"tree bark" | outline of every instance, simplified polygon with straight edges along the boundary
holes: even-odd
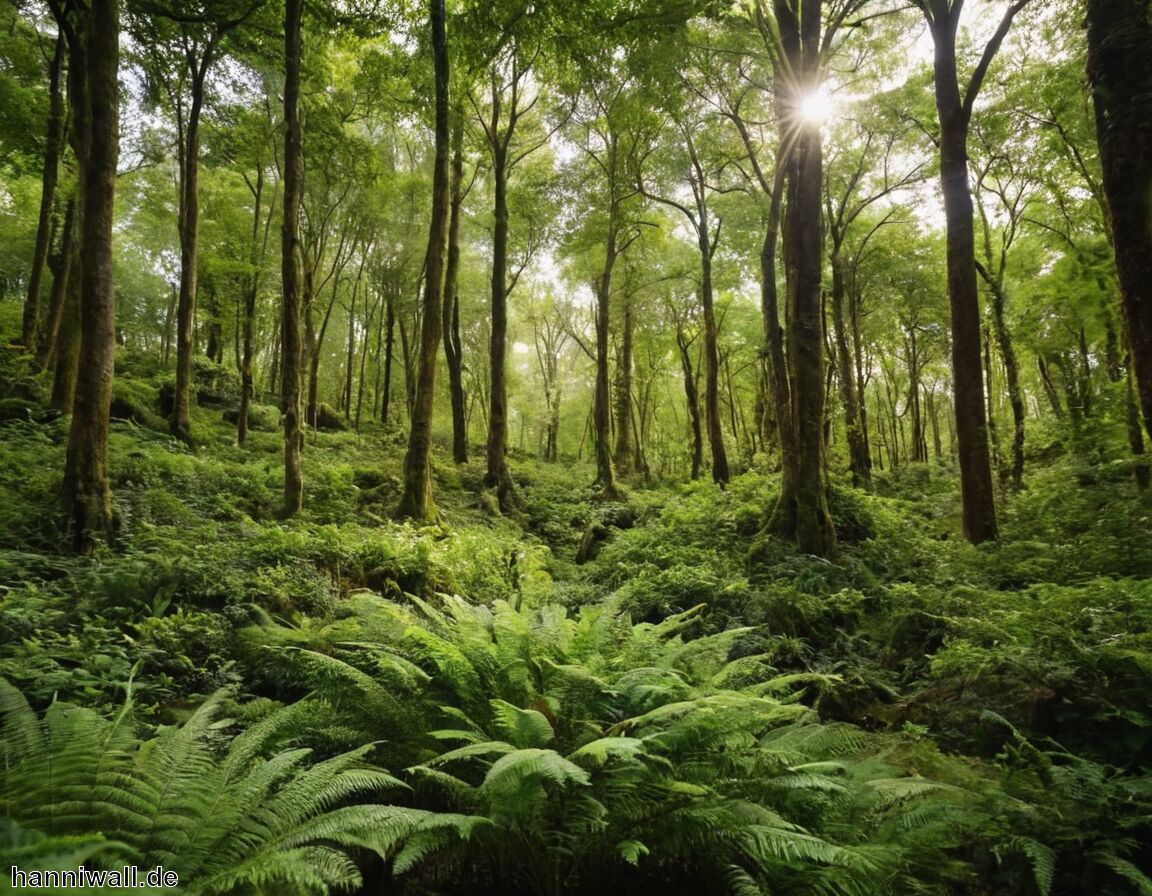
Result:
[[[54,366],[65,307],[69,292],[69,284],[78,261],[74,260],[76,244],[76,197],[71,195],[67,202],[59,247],[49,258],[47,264],[53,275],[49,299],[46,325],[41,331],[37,349],[37,361],[40,368],[46,370]]]
[[[963,528],[966,539],[977,544],[998,537],[980,356],[981,336],[978,286],[975,262],[974,210],[969,179],[967,148],[972,109],[988,68],[1017,13],[1029,0],[1017,0],[1008,7],[993,37],[988,42],[963,95],[959,86],[956,41],[962,4],[951,4],[946,0],[925,0],[924,8],[934,43],[934,76],[935,98],[940,126],[939,153],[945,212],[947,264],[951,322],[954,405],[961,483]]]
[[[699,478],[703,460],[703,440],[696,377],[693,367],[690,350],[692,340],[688,339],[681,324],[677,322],[676,338],[683,376],[687,410],[692,436],[692,447],[690,477],[694,481]]]
[[[451,190],[447,256],[444,292],[443,335],[453,426],[453,459],[456,464],[465,464],[468,459],[466,407],[466,397],[463,385],[463,364],[459,317],[459,268],[460,256],[459,233],[462,204],[464,196],[463,175],[463,152],[464,118],[463,109],[458,101],[454,110],[452,132]]]
[[[609,220],[604,263],[595,285],[596,303],[595,329],[596,333],[596,374],[593,415],[597,480],[602,496],[608,500],[619,500],[621,496],[617,485],[610,445],[611,404],[609,366],[609,328],[612,273],[618,256],[619,203],[615,196],[615,183],[609,183],[610,196]]]
[[[847,288],[845,272],[847,261],[842,254],[840,244],[834,243],[831,259],[832,278],[830,296],[837,379],[844,414],[846,436],[849,452],[849,466],[853,483],[856,487],[867,488],[871,486],[871,460],[868,452],[861,410],[861,397],[857,390],[857,378],[849,343],[845,309],[847,298]]]
[[[93,0],[84,13],[72,16],[62,14],[56,2],[52,8],[69,44],[69,91],[73,116],[72,138],[79,169],[80,250],[81,254],[79,376],[77,380],[67,447],[63,494],[74,550],[90,554],[99,542],[111,543],[115,531],[107,466],[109,419],[115,352],[115,299],[113,245],[114,204],[119,143],[119,0]]]
[[[1138,394],[1146,428],[1152,420],[1152,206],[1148,203],[1152,190],[1152,53],[1152,0],[1087,0],[1088,73],[1094,100],[1097,135],[1122,300]]]
[[[39,351],[42,314],[40,296],[44,272],[49,254],[64,128],[64,97],[61,83],[66,49],[64,33],[60,31],[57,36],[53,57],[49,65],[49,109],[43,166],[41,199],[36,237],[22,324],[22,342],[26,352],[35,353]]]
[[[622,329],[615,378],[615,408],[616,440],[613,458],[614,469],[619,473],[626,473],[633,468],[633,447],[634,435],[632,421],[632,397],[633,383],[635,322],[631,296],[626,295],[624,299]]]
[[[285,74],[284,97],[285,137],[284,154],[282,240],[281,389],[284,437],[284,516],[291,517],[300,511],[303,501],[301,398],[302,365],[299,236],[299,224],[303,171],[299,101],[302,42],[302,0],[285,0]]]
[[[181,161],[179,224],[181,259],[180,285],[177,309],[177,354],[175,400],[170,425],[173,436],[188,444],[192,444],[190,413],[192,380],[193,330],[197,298],[199,219],[199,204],[198,185],[200,145],[200,120],[203,104],[206,75],[214,53],[216,42],[215,36],[208,42],[199,61],[190,49],[186,59],[191,79],[191,99]]]
[[[500,509],[507,512],[515,502],[514,488],[507,464],[507,398],[506,375],[507,327],[507,300],[510,289],[507,276],[509,215],[507,196],[509,164],[508,154],[516,119],[514,106],[509,112],[509,120],[502,133],[499,128],[501,112],[501,95],[493,76],[491,123],[488,128],[494,191],[493,263],[491,277],[491,324],[489,350],[490,380],[488,434],[486,450],[487,467],[485,485],[495,489]]]
[[[804,91],[815,92],[819,86],[821,66],[820,49],[822,2],[805,2],[798,16],[786,0],[777,0],[775,9],[790,75],[778,81],[787,92],[783,98],[789,147],[782,163],[786,171],[787,207],[783,223],[789,304],[787,358],[791,397],[790,412],[794,449],[784,470],[779,500],[769,525],[781,536],[794,539],[800,551],[825,558],[836,555],[836,535],[827,504],[824,449],[824,417],[825,395],[823,322],[821,308],[823,151],[819,123],[803,121],[796,113]]]
[[[408,445],[404,465],[404,489],[396,515],[422,521],[435,521],[440,517],[433,501],[431,475],[431,431],[435,390],[436,361],[440,340],[445,247],[450,213],[449,57],[446,29],[445,0],[430,0],[430,19],[435,78],[435,163],[433,179],[433,200],[426,260],[418,376]]]

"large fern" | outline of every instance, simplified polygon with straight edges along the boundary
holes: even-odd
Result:
[[[281,749],[266,757],[264,750],[287,732],[299,727],[302,705],[282,709],[238,737],[227,739],[221,730],[228,722],[217,718],[223,695],[211,697],[182,725],[163,729],[154,737],[141,742],[131,729],[129,706],[111,721],[90,710],[57,702],[38,718],[15,688],[0,680],[0,707],[3,711],[0,747],[4,771],[0,785],[0,811],[29,828],[56,838],[110,836],[122,842],[126,855],[141,866],[161,865],[179,874],[184,891],[196,894],[226,894],[243,888],[256,893],[324,893],[356,886],[361,878],[354,860],[359,849],[392,852],[416,825],[427,822],[427,813],[390,806],[355,803],[404,786],[398,780],[364,762],[370,746],[312,763],[306,749]]]

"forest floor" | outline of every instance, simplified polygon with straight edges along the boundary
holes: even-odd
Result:
[[[222,693],[234,729],[257,726],[278,707],[311,700],[316,707],[287,740],[325,758],[377,744],[370,762],[402,777],[413,790],[399,802],[427,812],[470,811],[511,836],[514,871],[491,843],[479,854],[443,833],[380,868],[360,860],[370,893],[587,892],[628,881],[633,891],[704,892],[721,873],[734,893],[747,881],[780,892],[1151,893],[1152,791],[1152,507],[1122,462],[1065,447],[1029,467],[1025,492],[1003,499],[1001,541],[973,548],[956,534],[956,479],[943,464],[880,472],[871,493],[836,483],[831,502],[842,549],[834,563],[804,555],[760,533],[777,484],[771,469],[744,471],[723,491],[707,483],[629,484],[623,503],[598,503],[587,466],[512,457],[522,511],[503,517],[482,485],[482,459],[456,466],[440,447],[434,462],[435,494],[446,523],[424,528],[393,520],[404,434],[372,424],[357,432],[309,432],[305,451],[306,509],[297,520],[279,520],[282,436],[269,424],[239,447],[220,407],[196,409],[194,450],[163,433],[157,381],[126,368],[117,381],[110,461],[120,543],[88,560],[66,553],[56,510],[67,427],[41,403],[42,388],[6,356],[0,389],[0,673],[38,714],[71,703],[112,720],[129,704],[137,744],[190,719],[210,695]],[[491,742],[494,755],[556,756],[530,780],[551,802],[502,814],[491,780],[502,759],[444,774]],[[731,833],[749,822],[736,803],[768,813],[747,829],[778,831],[759,852]],[[0,782],[0,807],[28,829],[50,834],[13,792]],[[596,795],[595,821],[573,822],[587,806],[554,807],[578,784]],[[635,789],[661,811],[616,801],[626,768]],[[22,762],[6,721],[0,774]],[[709,864],[719,841],[733,853],[722,870]],[[595,530],[592,558],[577,565],[582,538]],[[0,707],[13,714],[18,700],[5,691]],[[675,818],[678,835],[653,820]]]

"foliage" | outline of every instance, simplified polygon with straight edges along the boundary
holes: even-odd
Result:
[[[307,750],[282,749],[265,758],[261,753],[296,724],[304,707],[284,709],[226,742],[226,749],[218,754],[226,721],[217,718],[224,694],[219,693],[202,704],[182,725],[161,729],[152,739],[138,740],[133,731],[130,699],[111,722],[86,709],[54,702],[40,719],[13,687],[0,680],[3,725],[0,746],[6,773],[0,799],[5,815],[52,838],[75,838],[74,844],[98,843],[100,832],[115,830],[119,839],[117,860],[130,859],[141,867],[163,866],[180,874],[182,887],[195,894],[231,893],[241,887],[255,893],[285,892],[319,893],[356,886],[361,877],[350,854],[359,847],[386,851],[396,809],[373,804],[345,805],[350,798],[378,793],[400,786],[394,778],[363,764],[368,747],[306,765]],[[89,852],[98,864],[112,857]]]

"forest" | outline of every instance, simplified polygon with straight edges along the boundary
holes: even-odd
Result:
[[[0,0],[0,892],[188,893],[197,896],[712,894],[759,896],[1150,896],[1152,874],[1152,0]]]

